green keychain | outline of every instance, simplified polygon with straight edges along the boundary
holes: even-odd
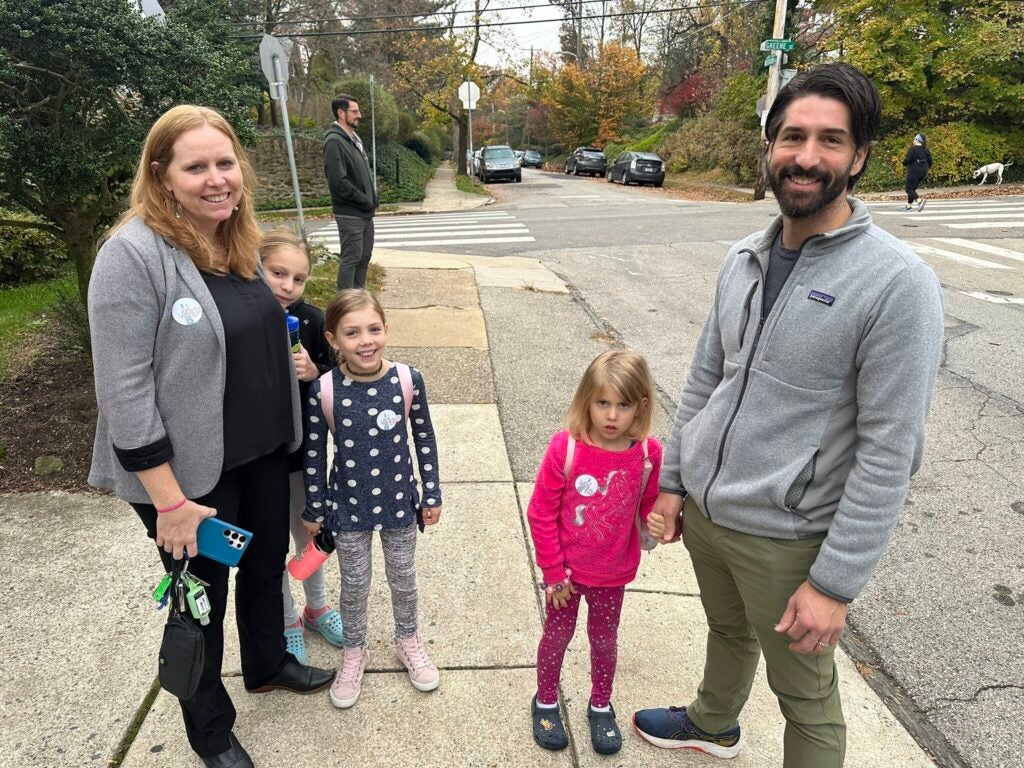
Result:
[[[181,575],[185,581],[186,599],[191,615],[204,626],[210,623],[209,614],[211,610],[211,606],[203,584],[189,573],[185,572]]]
[[[166,595],[172,581],[172,573],[167,573],[159,583],[152,594],[152,598],[163,607]]]

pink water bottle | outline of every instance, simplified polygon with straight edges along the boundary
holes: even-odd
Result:
[[[326,559],[335,551],[333,535],[323,526],[320,531],[310,541],[302,552],[291,558],[287,564],[287,569],[293,578],[302,581],[306,579],[321,566]]]

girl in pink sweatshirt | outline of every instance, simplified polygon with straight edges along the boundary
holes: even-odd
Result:
[[[644,358],[629,350],[613,350],[599,355],[585,371],[567,415],[567,429],[553,436],[542,462],[527,513],[538,565],[542,571],[547,613],[537,659],[538,690],[531,704],[534,740],[545,749],[563,749],[568,743],[556,696],[565,651],[574,633],[581,596],[587,598],[592,689],[588,711],[593,749],[602,754],[613,754],[621,748],[621,736],[610,701],[617,656],[617,632],[625,587],[635,576],[640,561],[641,541],[650,541],[645,522],[658,494],[658,476],[662,459],[662,445],[648,436],[655,397],[651,374]]]

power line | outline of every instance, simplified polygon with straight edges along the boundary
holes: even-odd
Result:
[[[321,23],[375,21],[416,18],[428,18],[432,16],[475,14],[474,9],[452,11],[450,15],[439,12],[433,13],[415,13],[311,19],[285,20],[270,20],[234,21],[230,23],[236,26],[266,26],[271,23],[276,26]],[[560,6],[549,3],[483,9],[480,14],[517,10],[554,9],[564,10]],[[708,8],[750,4],[744,0],[721,0],[720,2],[702,3],[681,9],[665,9],[668,10],[702,10]],[[659,9],[628,11],[617,15],[636,15],[646,13],[659,13],[664,11]],[[595,3],[604,3],[609,0],[574,0],[574,5],[587,5]],[[515,22],[507,22],[507,24],[548,23],[555,20],[531,20]],[[608,14],[584,17],[588,19],[609,18]]]
[[[502,27],[533,24],[551,23],[553,20],[523,20],[521,21],[481,22],[472,24],[445,26],[421,26],[401,28],[361,30],[348,30],[328,32],[317,32],[295,31],[293,35],[303,37],[346,37],[413,32],[423,33],[428,32],[442,32],[483,27]],[[700,10],[709,7],[718,7],[724,5],[740,5],[726,16],[753,5],[771,0],[750,0],[746,2],[737,2],[721,3],[715,6],[706,5],[675,7],[664,9],[654,9],[644,12],[631,12],[610,13],[588,16],[586,20],[609,19],[635,16],[641,13],[649,15]],[[238,39],[259,39],[261,35],[240,35]]]

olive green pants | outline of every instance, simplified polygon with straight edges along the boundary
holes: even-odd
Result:
[[[825,535],[799,540],[768,539],[727,529],[710,522],[689,497],[684,506],[684,541],[691,557],[709,627],[704,675],[695,700],[688,706],[688,714],[697,727],[712,734],[732,729],[748,697],[759,659],[759,650],[765,657],[768,683],[786,720],[783,768],[841,768],[845,755],[846,729],[841,705],[833,649],[819,655],[802,655],[789,649],[790,637],[774,631],[790,596],[806,579]]]

